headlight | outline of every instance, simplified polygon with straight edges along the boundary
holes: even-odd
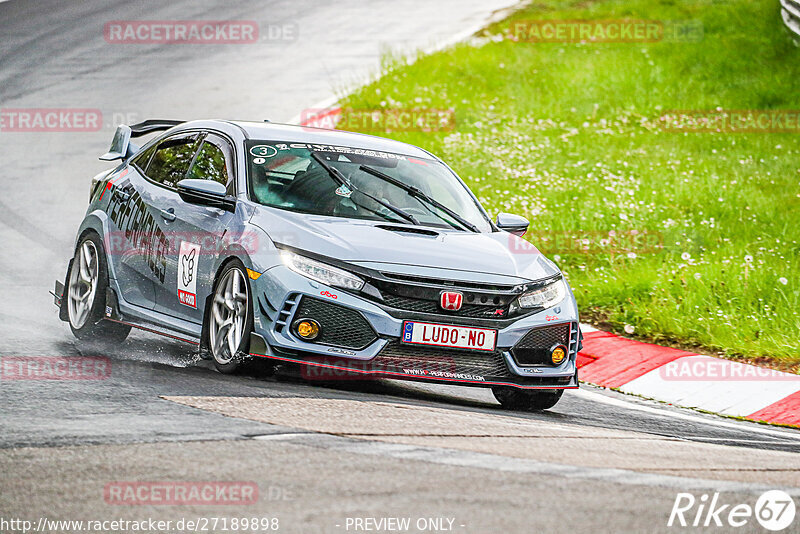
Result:
[[[566,289],[563,280],[558,280],[548,285],[523,294],[518,299],[519,305],[523,308],[548,308],[562,301],[566,293]]]
[[[365,281],[353,274],[346,271],[318,261],[286,251],[281,252],[282,261],[288,268],[295,272],[311,279],[328,285],[357,291],[363,288]]]

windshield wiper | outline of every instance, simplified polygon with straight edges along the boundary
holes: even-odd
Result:
[[[315,152],[311,152],[310,155],[322,167],[339,186],[351,191],[357,192],[384,207],[405,220],[410,222],[415,225],[420,225],[420,223],[414,216],[395,206],[366,192],[362,191],[347,181],[340,171],[334,167],[329,165],[326,161]]]
[[[451,209],[430,197],[418,188],[407,184],[374,168],[364,165],[360,165],[359,169],[394,185],[402,189],[415,198],[422,200],[444,212],[464,227],[475,233],[480,233],[480,230],[472,223],[468,221]]]

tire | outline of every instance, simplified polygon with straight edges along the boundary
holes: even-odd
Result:
[[[563,390],[528,391],[512,387],[502,386],[492,387],[492,392],[497,400],[504,409],[526,411],[538,411],[551,408],[557,404],[563,394]]]
[[[204,342],[217,370],[224,374],[241,373],[252,359],[249,355],[250,334],[253,328],[253,299],[248,277],[244,266],[237,258],[226,264],[215,281],[211,297],[212,301],[205,318],[205,338]]]
[[[131,330],[130,326],[105,320],[105,295],[109,286],[107,261],[104,247],[101,239],[95,232],[88,232],[81,240],[76,248],[76,252],[67,276],[64,298],[69,325],[74,336],[80,340],[120,343],[125,340]]]

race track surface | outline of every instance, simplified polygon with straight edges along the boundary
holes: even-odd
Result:
[[[410,50],[435,46],[482,22],[507,1],[341,2],[283,1],[171,2],[12,0],[0,3],[0,108],[92,108],[103,112],[103,129],[93,133],[0,133],[0,288],[0,356],[105,356],[112,371],[106,380],[62,381],[0,380],[0,517],[90,519],[240,515],[279,517],[282,532],[346,532],[348,517],[454,517],[453,530],[461,532],[603,531],[664,531],[677,492],[720,493],[726,503],[751,503],[767,488],[786,488],[800,496],[800,432],[701,414],[590,387],[568,392],[554,409],[538,414],[503,412],[487,390],[383,381],[345,383],[335,388],[306,383],[290,375],[224,377],[192,354],[192,346],[136,331],[120,346],[89,346],[78,343],[57,316],[49,291],[63,277],[77,228],[86,207],[90,178],[108,167],[96,158],[106,150],[117,122],[136,122],[149,118],[227,118],[287,120],[343,88],[376,74],[383,49]],[[295,29],[294,37],[268,39],[249,45],[126,45],[106,43],[102,31],[106,21],[125,20],[254,20],[263,28]],[[246,506],[115,506],[103,498],[103,488],[113,481],[251,481],[259,484],[261,499]]]

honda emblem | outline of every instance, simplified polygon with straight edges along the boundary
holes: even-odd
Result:
[[[463,302],[463,294],[459,292],[455,292],[443,291],[440,295],[440,307],[444,310],[457,311],[461,309]]]

